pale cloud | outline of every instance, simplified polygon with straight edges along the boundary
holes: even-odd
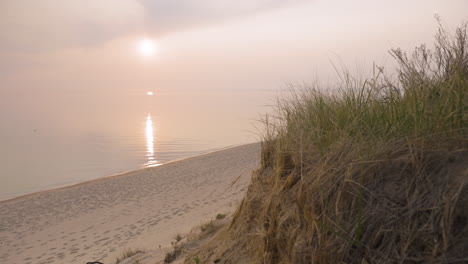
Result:
[[[287,6],[302,2],[306,2],[306,0],[251,0],[247,1],[231,0],[173,0],[169,1],[165,0],[139,0],[145,7],[147,30],[154,33],[159,34],[175,30],[182,30],[212,23],[217,23],[258,12],[260,12],[275,8]]]
[[[31,0],[1,0],[0,5],[0,53],[4,52],[46,51],[69,47],[87,47],[101,42],[131,34],[146,33],[161,35],[176,31],[225,20],[264,10],[304,0],[255,0],[245,1],[223,0],[93,0],[43,0],[39,1]]]
[[[70,46],[86,46],[112,37],[118,34],[136,30],[143,24],[143,8],[140,3],[134,0],[81,0],[77,1],[47,0],[36,1],[26,0],[3,0],[0,4],[0,51],[40,51],[60,48]]]

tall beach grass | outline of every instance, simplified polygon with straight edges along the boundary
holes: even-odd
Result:
[[[363,80],[344,72],[339,87],[328,87],[309,85],[294,88],[289,96],[278,100],[276,112],[264,119],[265,128],[262,140],[262,167],[254,173],[248,192],[229,227],[197,253],[204,264],[215,258],[227,263],[468,263],[468,120],[468,50],[467,27],[466,23],[451,34],[441,27],[436,35],[434,49],[422,45],[409,55],[398,48],[390,51],[399,66],[395,77],[387,76],[383,68],[375,66],[373,76]]]

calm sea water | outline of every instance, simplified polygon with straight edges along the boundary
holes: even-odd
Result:
[[[55,134],[51,139],[49,135],[44,135],[44,131],[37,129],[32,129],[29,137],[25,138],[18,137],[15,145],[8,149],[8,153],[4,159],[5,163],[0,170],[3,176],[0,188],[0,200],[11,198],[20,195],[42,190],[60,187],[118,173],[146,167],[158,166],[163,163],[200,154],[217,149],[222,146],[200,140],[183,138],[171,140],[160,139],[155,133],[155,126],[152,115],[149,113],[141,118],[141,125],[135,128],[135,134],[123,136],[115,135],[97,135],[90,134],[77,137],[69,134],[67,139]]]
[[[2,94],[0,101],[0,120],[2,126],[0,132],[0,201],[33,192],[66,186],[119,173],[147,167],[156,166],[166,162],[188,157],[231,146],[257,141],[254,125],[266,103],[265,94],[248,92],[232,93],[212,93],[211,97],[198,93],[177,93],[161,91],[153,96],[147,96],[144,90],[133,92],[114,93],[112,97],[81,92],[23,93],[15,91]]]

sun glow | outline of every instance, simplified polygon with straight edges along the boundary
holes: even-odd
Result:
[[[140,54],[145,57],[150,57],[154,55],[157,51],[157,47],[155,43],[152,39],[147,38],[139,41],[137,48]]]
[[[151,96],[155,94],[151,91],[148,91],[146,94],[149,96]]]

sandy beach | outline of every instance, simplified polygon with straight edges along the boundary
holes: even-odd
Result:
[[[219,213],[225,213],[233,210],[245,193],[252,171],[258,167],[260,158],[260,146],[256,143],[232,148],[136,171],[83,183],[69,187],[36,193],[10,200],[0,202],[0,263],[17,264],[84,263],[98,260],[106,264],[115,262],[116,257],[128,248],[151,250],[168,248],[175,235],[187,233],[192,228],[213,218]]]

